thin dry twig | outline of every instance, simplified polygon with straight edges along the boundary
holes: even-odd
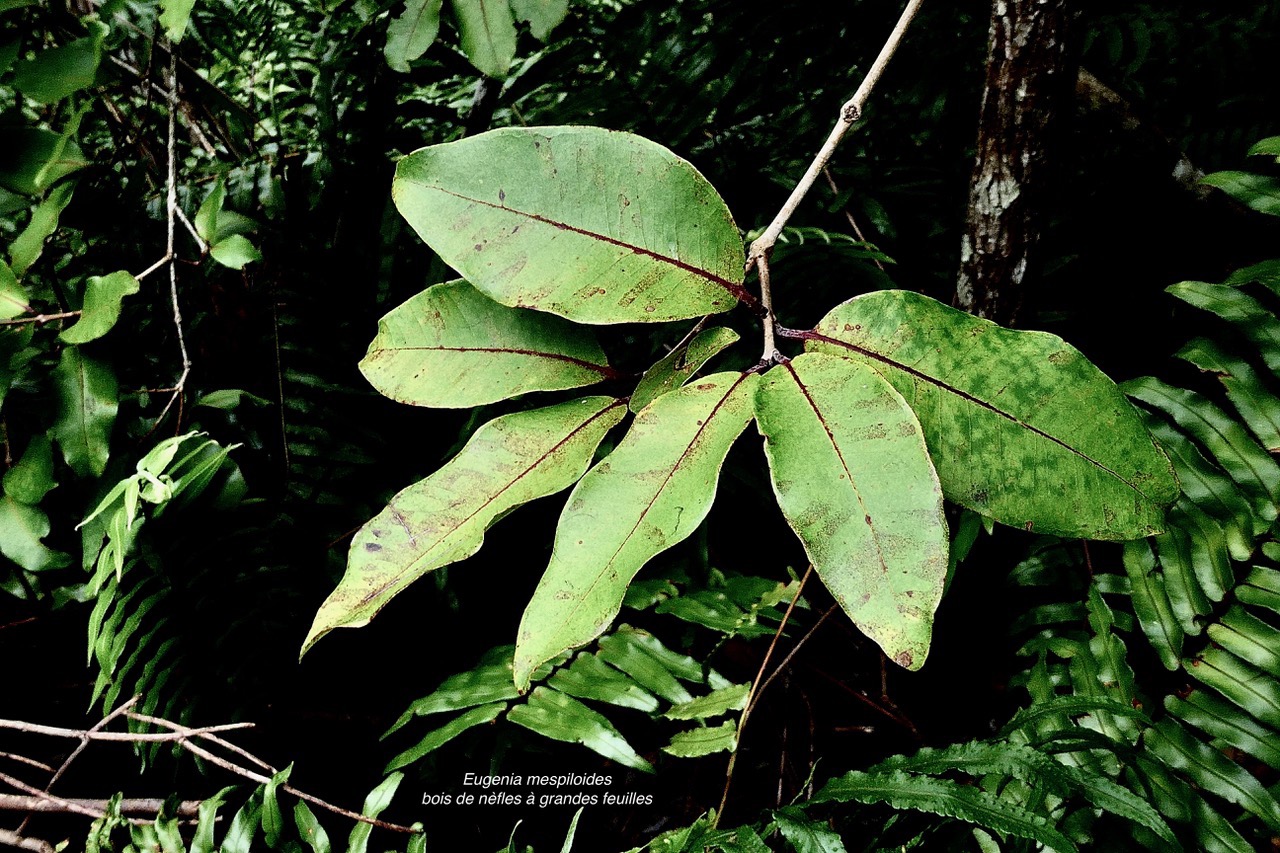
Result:
[[[14,720],[0,719],[0,729],[8,729],[33,734],[71,739],[87,738],[96,741],[135,743],[156,742],[176,742],[190,736],[202,736],[228,731],[253,728],[253,723],[232,723],[194,729],[186,729],[181,732],[153,733],[141,733],[81,730],[50,726]]]
[[[31,766],[41,770],[47,773],[53,773],[55,768],[44,763],[25,756],[4,752],[0,752],[0,758]]]
[[[88,730],[76,730],[12,720],[0,719],[0,729],[9,729],[32,734],[73,739],[138,743],[149,742],[174,742],[187,751],[240,777],[263,784],[267,783],[278,772],[271,765],[240,747],[219,737],[217,733],[253,727],[253,723],[237,723],[195,728],[130,710],[137,701],[136,697],[112,713],[107,720]],[[0,781],[28,794],[35,799],[49,804],[36,810],[72,812],[95,818],[103,817],[104,801],[68,799],[52,795],[0,772]],[[328,802],[285,783],[280,789],[313,805],[349,819],[387,830],[407,834],[415,834],[417,829],[369,817]],[[113,732],[102,730],[100,726],[122,715],[137,721],[166,728],[166,732]],[[204,740],[235,753],[265,771],[267,775],[233,762],[195,743],[197,739]]]
[[[111,801],[103,799],[65,798],[61,801],[50,799],[46,796],[0,794],[0,810],[51,813],[62,813],[66,811],[63,802],[76,804],[85,808],[105,811]],[[167,800],[160,798],[132,798],[119,801],[119,811],[123,814],[138,814],[155,815],[166,806]],[[196,817],[203,802],[198,800],[181,801],[172,817]]]
[[[80,737],[80,742],[72,752],[63,762],[46,784],[42,794],[47,795],[73,762],[84,750],[90,742],[91,735],[102,730],[112,721],[128,711],[132,706],[136,704],[140,697],[135,696],[105,716]],[[32,816],[29,812],[17,829],[17,833],[22,833],[26,828]]]
[[[852,213],[846,205],[842,210],[855,235],[860,242],[865,243],[869,243]],[[829,168],[824,165],[822,173],[833,193],[838,196],[840,192],[839,188],[831,174]],[[886,271],[886,267],[880,259],[876,257],[872,257],[872,261],[882,272]]]
[[[163,421],[174,404],[179,401],[185,390],[185,384],[191,369],[191,362],[185,342],[182,316],[179,303],[177,284],[175,244],[175,225],[180,213],[177,202],[176,183],[176,118],[178,99],[176,68],[176,53],[170,51],[169,72],[167,156],[166,202],[167,218],[166,258],[168,259],[170,291],[174,322],[182,363],[182,371],[174,386],[172,395],[156,420],[157,425]],[[178,414],[181,421],[181,406]]]
[[[81,311],[67,311],[48,314],[43,314],[0,321],[0,326],[10,326],[26,324],[30,324],[43,325],[50,322],[73,318],[77,318],[81,315]]]
[[[754,680],[745,706],[739,719],[737,729],[737,742],[741,744],[743,731],[758,694],[758,689],[770,659],[809,578],[814,570],[810,563],[801,579],[794,595],[773,637]],[[712,824],[717,827],[725,808],[731,787],[736,762],[737,750],[731,753],[726,770],[726,779],[719,807]]]
[[[767,309],[763,320],[765,343],[763,363],[777,360],[777,350],[772,346],[775,322],[771,308],[772,301],[768,272],[768,257],[786,224],[832,157],[845,134],[862,116],[867,102],[920,8],[924,0],[909,0],[897,23],[855,94],[841,107],[839,118],[822,147],[769,226],[751,245],[748,252],[747,268],[755,267],[760,276],[762,305]]]
[[[0,844],[19,849],[33,851],[40,853],[56,853],[56,847],[49,842],[35,838],[22,836],[16,832],[5,829],[0,829]]]

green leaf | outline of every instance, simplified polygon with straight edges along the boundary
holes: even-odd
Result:
[[[658,397],[685,384],[707,361],[739,339],[739,335],[730,328],[718,327],[703,330],[686,343],[678,346],[647,370],[631,396],[630,405],[631,411],[637,413]]]
[[[262,255],[247,238],[239,234],[233,234],[222,239],[210,246],[210,254],[217,263],[229,268],[239,270],[249,263],[262,260]]]
[[[51,532],[49,518],[41,509],[18,502],[11,495],[0,496],[0,553],[29,572],[38,572],[48,569],[64,567],[70,563],[70,558],[45,546],[41,540]]]
[[[357,533],[350,548],[347,571],[338,587],[321,606],[302,649],[303,654],[323,635],[335,628],[364,626],[389,600],[424,573],[472,555],[481,547],[486,529],[513,508],[564,489],[583,475],[605,433],[620,421],[626,409],[620,401],[605,397],[593,397],[500,417],[480,428],[453,460],[431,476],[395,495],[390,505]]]
[[[21,278],[42,254],[45,242],[57,229],[61,213],[70,202],[74,186],[73,182],[64,182],[55,186],[48,195],[35,209],[27,226],[18,236],[9,247],[9,253],[12,272]]]
[[[483,663],[473,669],[449,677],[432,693],[413,702],[409,707],[383,736],[387,737],[408,723],[413,717],[460,710],[487,703],[499,702],[515,698],[519,695],[515,689],[512,674],[512,660],[513,646],[504,646],[494,650],[485,656],[487,661],[496,655],[502,658],[502,662],[491,664]]]
[[[52,447],[49,438],[43,434],[37,434],[32,437],[18,462],[4,474],[3,481],[4,494],[23,504],[33,506],[39,503],[49,491],[57,486],[53,468]]]
[[[0,186],[13,192],[31,196],[38,195],[67,175],[89,165],[80,147],[73,141],[63,139],[62,135],[42,128],[6,128],[4,131],[7,157],[0,159]]]
[[[696,758],[720,752],[733,752],[737,745],[737,730],[735,721],[730,720],[716,727],[701,727],[676,733],[668,745],[662,747],[663,751],[674,756],[684,758]]]
[[[661,657],[653,653],[655,649],[647,641],[658,642],[652,636],[625,625],[614,632],[600,639],[598,658],[623,672],[646,690],[674,704],[692,701],[692,696]]]
[[[331,845],[327,833],[305,801],[299,800],[294,807],[294,818],[301,839],[308,844],[315,853],[330,853]]]
[[[1277,519],[1277,501],[1280,497],[1280,467],[1235,418],[1229,416],[1211,402],[1199,394],[1169,385],[1151,377],[1144,377],[1124,383],[1127,394],[1167,414],[1184,430],[1203,445],[1249,500],[1255,514],[1269,521]]]
[[[1267,450],[1273,453],[1280,452],[1280,401],[1266,389],[1262,379],[1248,362],[1230,353],[1210,339],[1196,338],[1185,346],[1176,356],[1192,363],[1203,371],[1215,374],[1226,389],[1228,398],[1241,415],[1245,423]]]
[[[1131,539],[1154,533],[1163,527],[1163,510],[1179,493],[1169,461],[1152,441],[1139,416],[1112,381],[1055,335],[1006,329],[906,291],[880,291],[851,299],[828,314],[810,335],[805,347],[860,361],[877,369],[900,392],[918,417],[946,497],[1003,523],[1044,533],[1111,540]]]
[[[846,849],[839,835],[826,825],[811,818],[797,807],[787,807],[774,812],[773,817],[784,838],[797,853],[846,853]]]
[[[13,271],[5,261],[0,260],[0,320],[11,319],[32,312],[25,289],[19,284]]]
[[[1245,291],[1232,286],[1192,281],[1186,281],[1168,287],[1167,292],[1189,304],[1215,314],[1236,326],[1245,337],[1257,346],[1271,372],[1280,373],[1280,343],[1276,334],[1276,321],[1274,313],[1260,301]],[[1193,341],[1191,345],[1179,355],[1186,358],[1190,349],[1193,353],[1202,341]],[[1215,355],[1221,358],[1226,355],[1219,350],[1217,353],[1201,352],[1203,356],[1210,359]],[[1211,364],[1210,369],[1217,367]]]
[[[59,414],[49,433],[60,445],[64,460],[80,477],[101,476],[105,469],[109,453],[109,442],[117,411],[118,389],[116,379],[109,366],[85,356],[77,346],[67,346],[52,374],[59,394]]]
[[[436,750],[469,729],[492,722],[507,708],[507,702],[498,702],[473,708],[442,726],[431,731],[415,745],[399,754],[389,762],[384,772],[389,772],[403,768],[419,760],[426,755]]]
[[[403,779],[403,774],[398,772],[390,775],[366,797],[362,812],[365,817],[376,818],[390,805],[399,786]],[[373,828],[368,822],[357,822],[349,836],[347,853],[366,853],[368,840]]]
[[[216,853],[218,848],[215,842],[215,827],[218,819],[217,812],[225,803],[227,796],[236,789],[230,786],[220,790],[217,794],[202,801],[198,809],[198,816],[197,827],[190,846],[190,853]]]
[[[294,765],[290,765],[274,775],[263,787],[263,800],[262,823],[265,839],[269,847],[274,847],[278,844],[284,824],[283,818],[277,797],[277,791],[280,786],[286,783]]]
[[[510,4],[518,21],[529,23],[533,36],[542,42],[546,42],[552,30],[563,22],[568,12],[569,0],[510,0]]]
[[[414,152],[398,162],[392,195],[401,214],[442,259],[476,287],[506,306],[538,308],[583,323],[657,322],[688,318],[728,310],[742,294],[744,255],[739,233],[722,199],[691,165],[655,143],[630,134],[586,127],[505,128]]]
[[[1254,144],[1247,152],[1249,156],[1273,156],[1280,157],[1280,136],[1273,136],[1261,140]]]
[[[1209,637],[1214,643],[1275,677],[1280,679],[1280,632],[1236,604],[1219,618],[1218,622],[1209,626],[1207,630]]]
[[[814,797],[813,802],[847,801],[852,800],[864,803],[884,802],[898,809],[909,809],[952,817],[1017,837],[1033,839],[1062,853],[1077,850],[1077,846],[1055,829],[1044,816],[1030,811],[1012,802],[1000,799],[981,789],[960,785],[949,780],[923,776],[913,776],[900,771],[885,773],[864,773],[855,771],[831,781]]]
[[[251,845],[260,825],[261,807],[261,791],[259,790],[237,811],[223,841],[220,853],[250,853]]]
[[[1259,212],[1280,216],[1280,179],[1249,172],[1237,171],[1221,171],[1206,175],[1201,182],[1220,189],[1236,200]]]
[[[170,41],[176,43],[180,42],[185,33],[195,4],[195,0],[160,0],[161,11],[159,21]]]
[[[716,690],[709,694],[675,706],[662,715],[670,719],[685,720],[714,718],[733,710],[743,710],[746,706],[750,689],[750,683],[743,683]]]
[[[579,807],[579,809],[575,812],[568,829],[560,853],[570,853],[576,833],[578,823],[583,811],[584,807]]]
[[[528,392],[575,388],[617,376],[590,332],[560,318],[529,310],[508,308],[492,300],[462,280],[430,287],[381,318],[377,334],[359,368],[377,391],[399,402],[431,407],[468,408],[518,396]]]
[[[574,489],[560,518],[551,561],[525,610],[518,633],[514,675],[518,689],[527,689],[533,669],[562,652],[585,644],[601,634],[619,612],[628,583],[647,561],[691,535],[710,510],[721,466],[730,447],[752,419],[751,404],[758,376],[723,372],[666,395],[644,409],[616,450],[590,471]]]
[[[1258,723],[1215,694],[1202,690],[1194,690],[1184,699],[1171,695],[1165,697],[1164,706],[1169,713],[1231,746],[1263,762],[1274,769],[1280,770],[1280,746],[1274,732]]]
[[[384,55],[388,64],[393,70],[403,73],[410,72],[409,63],[421,57],[435,41],[440,27],[440,16],[443,0],[407,0],[403,12],[391,22],[388,28]]]
[[[1141,628],[1167,670],[1174,671],[1179,667],[1185,634],[1172,609],[1163,574],[1156,571],[1154,555],[1145,539],[1124,544],[1123,562],[1130,581],[1133,607]]]
[[[224,179],[219,178],[201,204],[193,219],[193,224],[199,237],[208,244],[216,242],[218,235],[218,219],[225,203],[226,192]]]
[[[607,664],[596,655],[583,653],[579,655],[568,668],[556,671],[547,682],[550,687],[577,698],[598,701],[651,713],[659,708],[658,699],[625,674]]]
[[[1273,728],[1280,729],[1280,683],[1223,649],[1210,647],[1197,658],[1183,663],[1188,674],[1217,691],[1243,709],[1253,717]]]
[[[83,344],[103,336],[115,325],[119,317],[123,298],[140,292],[140,283],[127,271],[118,271],[102,277],[90,277],[87,282],[80,320],[62,331],[59,338],[66,343]]]
[[[941,487],[928,454],[920,425],[900,394],[870,366],[822,353],[807,353],[768,371],[756,394],[756,415],[766,446],[775,494],[790,526],[801,539],[814,569],[851,620],[901,666],[918,671],[928,655],[934,613],[940,601],[948,564],[949,541]]]
[[[62,46],[41,51],[33,58],[16,63],[13,69],[12,85],[30,99],[43,104],[53,104],[74,93],[93,85],[102,55],[102,42],[106,27],[102,27],[101,33],[78,39]]]
[[[516,52],[517,35],[509,0],[452,0],[452,5],[459,30],[462,50],[474,67],[489,77],[501,79],[507,75]]]
[[[1185,773],[1201,788],[1225,799],[1258,817],[1273,830],[1280,828],[1280,806],[1256,778],[1218,751],[1202,743],[1174,721],[1166,719],[1144,732],[1142,741],[1149,752],[1167,765]]]
[[[1280,615],[1280,572],[1260,566],[1254,566],[1248,576],[1235,588],[1235,595],[1243,604],[1265,607]]]
[[[530,693],[526,703],[512,708],[507,715],[510,721],[546,737],[561,741],[580,744],[625,766],[652,773],[652,766],[634,751],[609,720],[573,698],[544,686],[539,686]]]

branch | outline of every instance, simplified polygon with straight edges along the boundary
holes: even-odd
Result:
[[[22,836],[12,830],[0,829],[0,844],[24,850],[37,851],[37,853],[56,853],[57,848],[48,842],[40,839]]]
[[[771,251],[787,222],[832,157],[844,135],[862,116],[866,103],[922,5],[923,0],[909,0],[895,27],[860,86],[851,99],[842,106],[839,117],[828,138],[779,212],[762,235],[751,244],[748,256],[748,266],[752,265]]]
[[[173,316],[182,363],[182,371],[173,389],[173,393],[157,419],[156,424],[161,423],[175,402],[179,401],[185,390],[185,383],[190,373],[191,363],[185,343],[182,317],[179,304],[176,276],[175,223],[179,215],[176,190],[176,115],[178,100],[176,69],[176,53],[171,49],[169,67],[168,120],[166,193],[167,223],[166,257],[169,265],[169,279]],[[181,406],[178,413],[181,422]]]
[[[813,567],[811,563],[807,568],[787,609],[784,614],[762,661],[737,726],[737,744],[741,745],[743,731],[760,689],[761,682],[770,659],[809,578],[813,571]],[[717,826],[725,808],[730,791],[736,762],[737,748],[731,753],[726,772],[726,779],[719,808],[713,820],[713,826]]]
[[[55,799],[48,796],[0,794],[0,810],[48,813],[66,813],[73,810],[65,804],[70,804],[74,807],[105,812],[109,805],[110,800],[74,798]],[[167,800],[159,798],[122,799],[119,804],[121,814],[137,814],[156,815],[166,804]],[[181,801],[174,816],[179,817],[197,817],[202,800]]]
[[[50,322],[73,318],[81,315],[81,311],[68,311],[49,314],[41,314],[33,316],[0,321],[0,326],[12,326],[33,323],[37,325],[43,325]]]
[[[841,108],[839,117],[826,141],[774,219],[761,235],[750,246],[747,259],[747,269],[756,268],[760,278],[761,303],[765,310],[763,321],[764,344],[761,365],[776,363],[781,357],[776,349],[774,339],[776,323],[772,308],[771,284],[769,279],[768,258],[784,227],[816,180],[826,167],[846,133],[862,116],[867,102],[920,8],[924,0],[909,0],[898,21],[857,91]]]

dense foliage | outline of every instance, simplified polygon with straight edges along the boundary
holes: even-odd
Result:
[[[92,742],[52,793],[101,800],[86,813],[0,821],[3,832],[106,850],[394,849],[878,850],[1267,849],[1280,834],[1280,544],[1280,406],[1277,94],[1270,82],[1280,5],[1187,8],[1128,2],[1082,9],[1071,54],[1099,87],[1078,87],[1043,221],[1043,256],[1018,325],[1006,330],[947,307],[954,287],[990,3],[926,4],[867,109],[769,257],[780,353],[757,357],[766,312],[749,246],[777,212],[897,19],[900,5],[863,0],[836,14],[790,3],[480,0],[48,3],[0,0],[0,431],[4,451],[0,525],[0,717],[84,730],[99,721],[137,736],[132,746]],[[0,728],[0,793],[41,792],[68,751],[32,732]],[[222,734],[253,753],[200,754],[209,742],[156,734],[246,720],[258,728]],[[173,797],[153,825],[125,807],[138,793]],[[605,783],[522,784],[549,774]]]

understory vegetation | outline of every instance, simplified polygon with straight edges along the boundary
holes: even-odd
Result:
[[[1280,841],[1280,97],[1273,83],[1280,5],[859,0],[834,13],[795,3],[614,0],[0,0],[0,849],[108,851],[393,850],[696,852],[1274,850]]]

